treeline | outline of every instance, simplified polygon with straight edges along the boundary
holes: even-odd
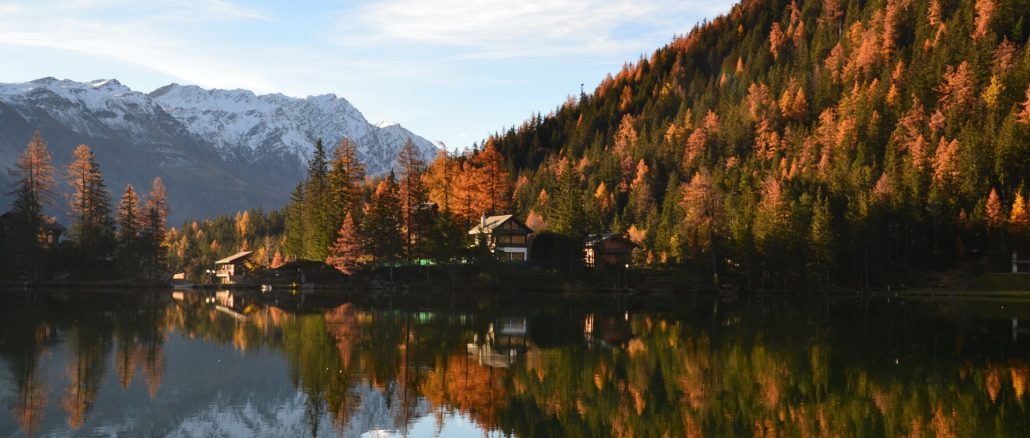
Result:
[[[169,265],[175,272],[185,273],[188,278],[199,281],[210,281],[212,277],[205,272],[214,268],[214,261],[240,251],[254,251],[249,260],[255,266],[278,268],[284,263],[285,259],[281,252],[285,226],[285,218],[281,211],[276,210],[268,212],[258,208],[235,213],[235,215],[223,215],[201,221],[187,221],[178,228],[172,227],[167,234]]]
[[[1030,237],[1025,181],[1030,172],[1030,52],[1027,48],[1030,2],[983,0],[748,0],[675,41],[603,80],[593,93],[570,99],[546,117],[538,115],[485,141],[485,147],[501,153],[513,167],[515,210],[535,220],[537,230],[601,229],[626,234],[640,246],[640,262],[681,266],[715,282],[727,280],[770,288],[788,289],[840,284],[872,288],[908,282],[936,269],[1004,270],[1013,249],[1026,248]]]
[[[496,151],[490,149],[453,158],[443,151],[432,164],[427,164],[410,141],[406,142],[398,157],[398,171],[381,178],[367,178],[352,141],[344,139],[334,148],[331,159],[321,142],[317,142],[306,180],[297,186],[286,209],[286,233],[283,252],[288,258],[323,260],[346,273],[353,272],[359,265],[392,266],[402,263],[426,262],[445,263],[484,258],[486,251],[481,247],[467,248],[466,233],[472,221],[489,212],[506,212],[510,205],[510,184],[507,166]]]
[[[159,281],[167,278],[165,238],[166,220],[169,209],[165,189],[160,178],[156,178],[144,203],[132,185],[127,185],[117,206],[113,205],[94,153],[87,145],[80,145],[73,152],[73,161],[64,169],[56,170],[46,142],[37,131],[11,171],[16,180],[12,208],[0,220],[0,278],[32,280],[61,278],[66,279],[100,279],[109,280],[113,277],[149,281]],[[68,229],[44,213],[47,207],[57,207],[59,198],[65,199],[68,216],[72,222]],[[64,177],[71,188],[71,193],[57,194],[55,177]],[[59,238],[66,231],[67,239]]]

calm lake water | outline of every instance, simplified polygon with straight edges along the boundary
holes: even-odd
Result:
[[[54,292],[0,295],[0,436],[38,435],[209,436],[634,436],[638,437],[723,436],[1029,436],[1030,332],[1013,327],[1014,316],[1030,325],[1030,303],[988,301],[791,298],[753,298],[730,302],[706,299],[659,302],[601,296],[578,303],[538,301],[524,307],[514,303],[519,297],[434,297],[358,303],[299,295],[268,296],[209,292],[92,295]]]

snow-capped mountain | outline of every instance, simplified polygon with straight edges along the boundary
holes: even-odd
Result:
[[[410,139],[427,159],[432,159],[437,149],[428,141],[395,124],[375,125],[368,122],[361,113],[345,99],[332,94],[295,98],[278,94],[258,95],[246,90],[222,90],[172,84],[160,88],[149,94],[153,100],[195,134],[212,141],[226,158],[259,159],[263,157],[292,154],[305,159],[309,158],[316,139],[322,139],[330,148],[346,137],[358,145],[360,158],[370,174],[382,174],[391,169],[397,154],[406,140]]]
[[[148,94],[134,91],[113,79],[88,82],[44,78],[25,83],[0,84],[0,182],[7,188],[11,182],[7,169],[13,165],[36,129],[48,142],[58,169],[70,162],[71,152],[78,144],[87,144],[95,151],[108,186],[116,197],[130,182],[144,193],[155,175],[162,177],[170,194],[173,221],[235,211],[258,206],[275,209],[283,205],[294,185],[302,179],[315,141],[322,138],[329,152],[345,136],[356,143],[369,174],[381,174],[390,170],[403,143],[410,139],[428,160],[437,152],[432,143],[395,124],[373,125],[345,99],[330,95],[295,98],[279,94],[257,95],[247,90],[206,90],[195,86],[167,85]],[[63,204],[58,200],[53,213],[64,211]],[[0,194],[0,209],[10,201]]]

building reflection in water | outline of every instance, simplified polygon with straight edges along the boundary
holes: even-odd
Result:
[[[260,375],[267,381],[287,381],[303,401],[302,430],[309,435],[358,435],[372,430],[411,435],[421,421],[432,421],[442,431],[456,416],[486,432],[520,436],[563,435],[681,436],[770,435],[991,435],[1026,436],[1030,425],[1025,399],[1030,374],[1028,344],[1017,337],[1021,330],[1008,313],[1003,316],[968,305],[956,308],[876,303],[868,313],[851,311],[854,302],[803,304],[748,302],[737,305],[686,304],[671,312],[624,311],[621,307],[512,309],[487,307],[473,312],[419,308],[407,311],[335,302],[312,304],[313,299],[224,290],[212,292],[177,291],[157,298],[123,297],[90,301],[58,295],[30,306],[15,301],[0,307],[0,360],[13,381],[2,387],[12,426],[30,436],[62,426],[83,433],[91,431],[90,418],[105,409],[104,397],[128,397],[140,380],[153,403],[167,403],[169,417],[218,400],[183,400],[175,396],[196,388],[161,388],[167,359],[192,364],[227,350],[244,365],[248,359],[271,355],[284,362],[285,375]],[[268,388],[248,385],[248,403],[260,404]],[[164,348],[170,335],[183,340],[174,350]],[[238,365],[231,373],[263,372]],[[217,385],[218,381],[199,376],[191,381]],[[868,326],[870,314],[880,323]]]

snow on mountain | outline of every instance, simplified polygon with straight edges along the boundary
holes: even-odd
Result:
[[[133,91],[116,80],[100,80],[84,83],[48,77],[25,83],[7,84],[0,84],[0,99],[18,110],[24,115],[28,115],[34,110],[44,110],[53,118],[72,128],[86,132],[95,131],[96,125],[123,132],[127,131],[136,135],[145,135],[149,129],[141,120],[158,118],[159,106],[142,93]]]
[[[369,123],[359,111],[345,99],[332,94],[295,98],[278,94],[258,95],[248,90],[222,90],[172,84],[159,88],[148,95],[166,111],[182,123],[193,133],[214,143],[223,156],[250,159],[264,156],[290,154],[306,160],[310,157],[315,141],[321,138],[329,149],[345,137],[358,144],[359,158],[366,164],[369,174],[382,174],[391,169],[398,151],[409,137],[428,160],[437,152],[431,142],[410,132],[397,124],[375,125]]]
[[[316,139],[322,139],[329,153],[344,136],[358,144],[358,154],[370,175],[384,174],[394,167],[398,152],[409,138],[429,161],[437,151],[431,142],[394,123],[372,124],[345,99],[330,94],[297,98],[278,94],[258,95],[246,90],[207,90],[196,86],[168,85],[149,93],[136,92],[114,79],[79,82],[48,77],[24,83],[0,84],[0,184],[9,185],[6,168],[13,164],[37,129],[49,143],[57,167],[66,165],[75,146],[86,143],[95,150],[111,191],[117,195],[127,183],[146,188],[155,176],[163,178],[173,204],[172,221],[202,217],[255,207],[278,208],[287,200],[291,189],[302,179]],[[0,209],[10,201],[10,197],[0,192]]]

